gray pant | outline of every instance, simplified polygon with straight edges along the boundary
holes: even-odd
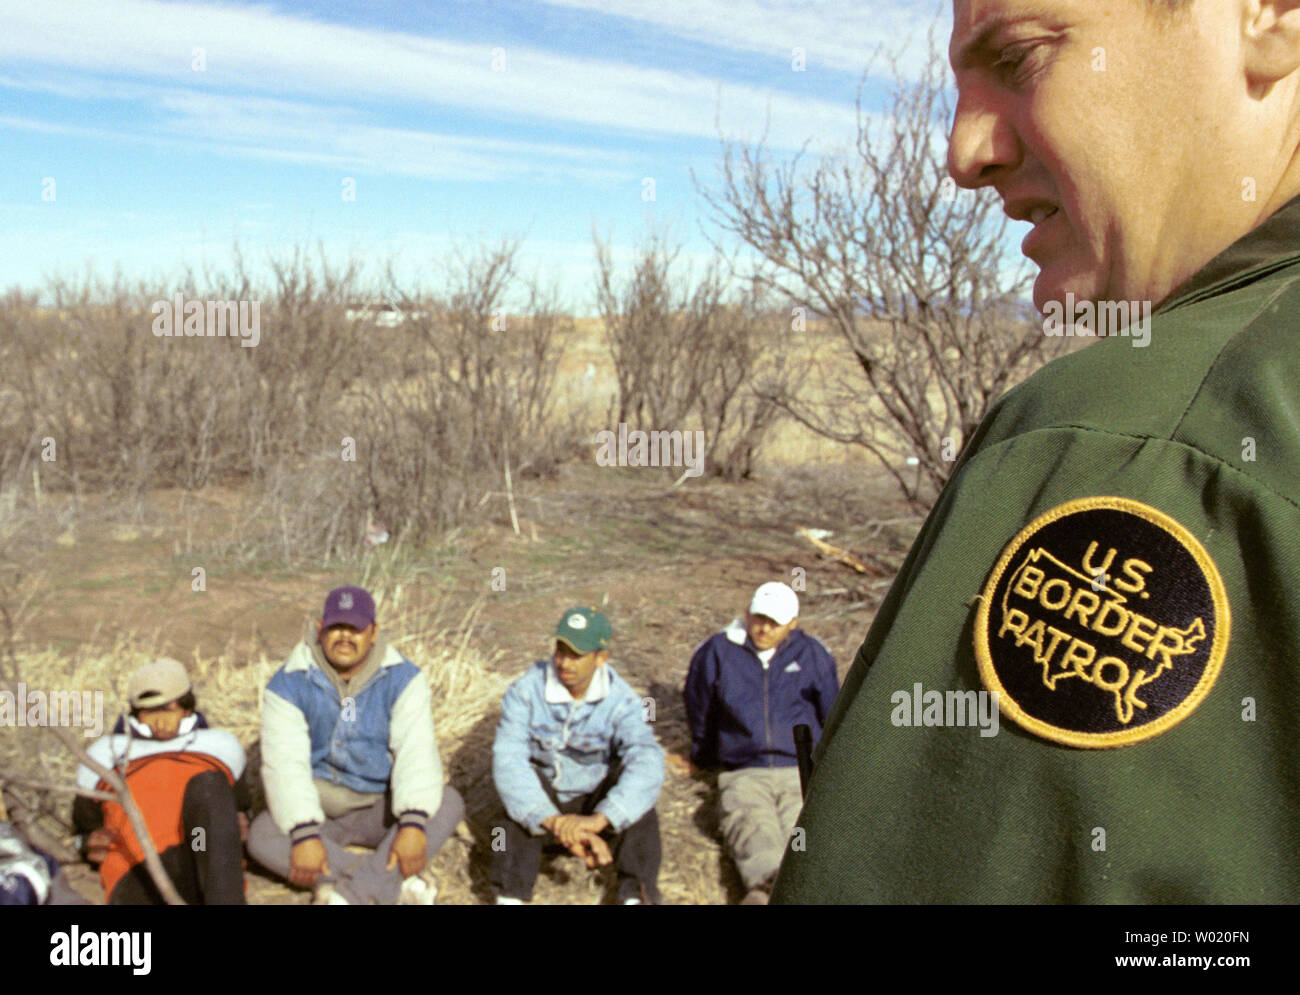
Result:
[[[352,904],[396,905],[402,879],[399,868],[387,869],[389,849],[399,827],[389,811],[386,799],[381,797],[372,804],[326,820],[322,825],[322,838],[332,876],[321,880],[331,881],[339,894]],[[278,827],[268,811],[264,811],[252,823],[247,844],[248,851],[257,861],[280,876],[287,878],[290,870],[291,840]],[[424,824],[427,840],[426,861],[432,858],[452,834],[464,815],[464,803],[458,792],[448,784],[444,786],[440,809]],[[372,847],[374,852],[359,854],[347,851],[346,846]]]
[[[802,799],[798,769],[793,766],[772,768],[745,768],[723,772],[719,775],[721,826],[726,843],[746,888],[751,889],[765,882],[775,874],[779,867],[802,806]]]

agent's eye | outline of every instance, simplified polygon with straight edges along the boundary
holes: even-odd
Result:
[[[998,59],[992,64],[992,71],[1015,84],[1024,82],[1038,67],[1040,61],[1037,54],[1041,49],[1040,43],[1034,41],[1011,44],[1000,50]]]

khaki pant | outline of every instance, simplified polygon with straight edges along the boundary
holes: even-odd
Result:
[[[771,768],[744,768],[719,774],[721,826],[726,843],[746,888],[751,889],[765,882],[775,874],[779,867],[802,806],[800,783],[797,766]]]

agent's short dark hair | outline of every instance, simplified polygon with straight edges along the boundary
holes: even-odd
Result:
[[[194,711],[196,708],[196,697],[192,689],[175,701],[185,710]],[[133,707],[130,711],[130,716],[134,719],[138,719],[141,709]]]

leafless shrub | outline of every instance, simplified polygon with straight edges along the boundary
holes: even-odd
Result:
[[[37,308],[35,297],[12,291],[0,304],[4,364],[0,372],[0,419],[5,441],[0,451],[0,487],[35,464],[46,490],[89,488],[140,494],[152,487],[177,486],[193,490],[224,479],[259,477],[284,460],[300,459],[331,434],[328,423],[349,383],[359,375],[366,332],[364,319],[348,318],[345,302],[358,292],[358,265],[354,262],[336,270],[323,258],[314,266],[301,250],[271,264],[274,284],[270,289],[253,286],[237,254],[234,272],[197,287],[191,274],[169,286],[128,285],[120,278],[108,285],[89,278],[77,283],[55,279],[46,289],[49,308]],[[257,301],[260,308],[260,338],[255,348],[245,348],[238,337],[161,337],[154,332],[155,301],[170,305],[177,293],[186,301]],[[53,460],[42,449],[44,439],[52,440]]]
[[[16,524],[20,505],[51,491],[119,493],[142,501],[151,488],[179,487],[192,492],[219,483],[251,483],[252,502],[243,527],[220,544],[238,560],[322,561],[359,552],[369,524],[384,522],[395,535],[419,540],[464,520],[512,474],[512,481],[549,472],[574,444],[572,428],[554,416],[555,373],[572,320],[562,315],[554,295],[517,278],[514,242],[461,257],[442,288],[389,288],[403,320],[381,328],[370,292],[355,259],[339,266],[299,248],[269,263],[269,285],[258,286],[238,253],[228,273],[187,274],[170,286],[54,281],[46,290],[47,306],[15,290],[0,300],[0,518]],[[235,337],[155,335],[155,302],[170,304],[177,293],[186,301],[258,301],[260,333],[253,348]]]
[[[516,270],[517,242],[504,242],[455,259],[447,275],[445,294],[416,293],[393,284],[393,295],[413,342],[407,368],[414,371],[399,382],[370,383],[362,393],[359,419],[367,446],[363,460],[368,494],[375,514],[397,535],[426,538],[436,531],[464,521],[489,496],[502,488],[507,471],[516,479],[549,473],[572,447],[572,430],[556,416],[554,401],[556,375],[564,344],[573,332],[572,319],[561,314],[553,293],[519,279]]]
[[[349,314],[349,302],[363,295],[359,261],[353,259],[336,268],[322,253],[314,265],[303,249],[295,249],[290,256],[272,262],[273,285],[264,306],[262,342],[248,351],[253,379],[248,388],[253,398],[245,432],[249,470],[260,476],[288,461],[297,461],[327,445],[338,445],[341,406],[348,389],[361,380],[385,375],[391,361],[370,313]]]
[[[681,248],[668,245],[660,235],[650,234],[639,249],[628,276],[620,282],[609,245],[595,236],[597,298],[618,382],[617,421],[642,430],[705,431],[705,463],[711,473],[731,479],[750,477],[764,436],[779,413],[776,405],[755,388],[758,382],[778,393],[785,381],[770,360],[781,320],[765,310],[755,288],[731,294],[721,258],[714,259],[697,279],[682,273],[677,261]]]
[[[785,351],[786,360],[803,371],[801,390],[766,389],[761,393],[807,428],[830,439],[863,447],[878,458],[912,506],[927,508],[947,478],[957,454],[995,398],[1041,363],[1056,340],[1045,337],[1021,300],[1029,278],[1023,262],[1014,266],[1006,257],[1006,219],[991,191],[959,191],[947,176],[944,135],[953,113],[945,66],[932,36],[930,61],[919,79],[895,88],[890,114],[877,121],[863,111],[859,94],[857,143],[851,153],[805,164],[803,153],[783,162],[763,147],[724,142],[719,187],[701,191],[716,224],[758,254],[753,278],[805,311],[828,326],[841,343],[837,349]]]

